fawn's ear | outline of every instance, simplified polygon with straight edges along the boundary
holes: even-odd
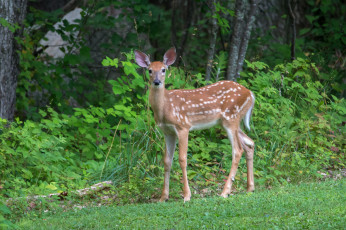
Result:
[[[135,59],[137,64],[142,67],[147,68],[150,66],[150,60],[148,56],[142,52],[137,50],[133,51],[135,52]]]
[[[176,58],[176,51],[175,47],[170,48],[164,55],[163,62],[163,63],[168,66],[172,65],[175,62]]]

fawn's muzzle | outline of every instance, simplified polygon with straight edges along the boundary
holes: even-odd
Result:
[[[157,86],[161,84],[161,81],[160,80],[156,78],[153,82],[155,86],[156,85]]]

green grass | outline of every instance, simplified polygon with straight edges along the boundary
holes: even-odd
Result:
[[[184,204],[182,200],[178,201],[163,203],[140,204],[121,206],[108,206],[81,209],[82,210],[59,213],[48,213],[43,217],[35,219],[22,219],[17,225],[23,229],[149,229],[345,229],[346,224],[345,217],[346,202],[345,195],[345,179],[335,181],[331,180],[324,182],[285,186],[271,190],[245,194],[238,194],[225,199],[219,197],[203,199],[193,199],[189,202]]]

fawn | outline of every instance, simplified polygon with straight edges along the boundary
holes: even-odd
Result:
[[[150,76],[150,88],[149,101],[154,114],[155,121],[157,125],[162,131],[164,135],[166,144],[164,158],[164,185],[160,201],[166,201],[169,197],[169,181],[172,162],[177,140],[178,138],[179,154],[179,161],[182,171],[184,202],[190,200],[191,196],[187,175],[187,158],[188,140],[189,130],[206,129],[218,124],[224,128],[232,145],[232,163],[231,170],[221,195],[223,197],[227,197],[231,192],[231,187],[244,149],[246,153],[247,173],[247,191],[254,191],[253,161],[254,147],[254,142],[240,129],[240,121],[244,118],[245,127],[250,130],[249,124],[255,100],[254,94],[249,90],[236,82],[230,81],[221,81],[201,88],[190,90],[181,89],[171,90],[165,90],[165,77],[168,67],[174,63],[176,58],[176,52],[174,46],[164,54],[163,62],[157,61],[151,62],[147,55],[139,51],[135,50],[135,59],[138,65],[148,69]]]

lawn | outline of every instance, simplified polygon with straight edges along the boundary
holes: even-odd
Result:
[[[44,217],[33,219],[23,219],[16,224],[23,229],[150,229],[345,229],[346,223],[345,219],[346,200],[345,179],[294,185],[289,185],[273,189],[251,193],[238,194],[225,199],[219,197],[200,199],[192,198],[191,202],[185,203],[181,200],[162,203],[137,204],[122,206],[107,206],[88,208],[58,213],[47,213]]]

